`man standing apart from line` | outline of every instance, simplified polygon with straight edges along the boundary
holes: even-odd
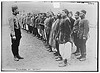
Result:
[[[19,59],[23,59],[24,58],[20,57],[18,48],[20,43],[21,35],[21,28],[19,20],[17,15],[19,14],[18,8],[15,4],[13,7],[12,5],[12,13],[14,15],[10,18],[9,23],[11,31],[10,35],[11,37],[11,41],[12,45],[11,45],[13,56],[14,54],[14,59],[15,61],[19,61]]]

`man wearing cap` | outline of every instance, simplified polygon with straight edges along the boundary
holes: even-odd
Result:
[[[67,59],[69,59],[71,55],[71,50],[70,46],[71,48],[70,37],[71,32],[70,23],[70,19],[68,17],[69,11],[66,9],[62,10],[61,18],[62,17],[59,24],[59,29],[57,34],[56,37],[59,43],[59,49],[61,56],[62,61],[59,66],[62,67],[67,65]],[[69,44],[69,45],[68,46],[68,44]]]
[[[87,60],[86,59],[86,42],[88,38],[89,26],[89,21],[85,18],[86,12],[85,10],[81,10],[80,15],[81,21],[80,19],[79,26],[79,30],[78,34],[79,40],[79,44],[81,55],[81,56],[76,59],[79,59],[81,61]]]
[[[16,6],[12,6],[12,13],[14,15],[10,18],[9,23],[11,31],[11,35],[10,33],[11,37],[11,39],[12,45],[11,45],[13,56],[14,54],[14,59],[15,61],[19,61],[19,59],[23,59],[23,58],[19,56],[19,52],[18,48],[20,43],[21,35],[21,27],[19,23],[20,23],[18,19],[17,13],[18,14],[19,14],[18,7]]]
[[[75,14],[75,19],[77,20],[75,20],[72,32],[72,35],[74,43],[77,49],[76,50],[73,54],[75,54],[75,56],[78,56],[80,51],[79,46],[79,38],[77,34],[78,34],[79,27],[79,23],[80,19],[79,16],[80,12],[78,10]]]

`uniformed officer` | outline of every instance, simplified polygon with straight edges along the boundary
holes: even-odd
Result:
[[[19,61],[19,59],[23,59],[24,58],[20,57],[18,48],[20,43],[21,35],[21,27],[19,23],[20,23],[18,19],[17,14],[19,14],[18,8],[15,4],[13,7],[12,5],[12,12],[13,16],[10,18],[9,23],[11,31],[11,35],[10,33],[11,37],[11,39],[12,45],[11,45],[13,56],[14,54],[14,59],[15,61]]]

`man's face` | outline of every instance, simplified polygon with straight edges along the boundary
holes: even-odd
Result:
[[[82,12],[81,11],[79,16],[81,17],[84,17],[84,13]]]
[[[71,17],[73,16],[72,13],[69,13],[68,16]]]
[[[19,10],[17,8],[14,12],[17,14],[19,14]]]
[[[50,14],[49,13],[45,14],[47,15],[48,18]]]
[[[61,13],[62,18],[64,16],[66,16],[66,14],[63,10]]]
[[[78,19],[79,17],[76,13],[75,15],[75,19]]]

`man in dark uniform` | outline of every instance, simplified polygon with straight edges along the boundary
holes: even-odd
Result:
[[[77,34],[78,34],[79,26],[79,20],[80,22],[79,16],[80,12],[78,10],[75,14],[75,19],[77,20],[75,20],[72,32],[72,35],[74,43],[77,48],[75,52],[72,54],[75,54],[75,56],[78,56],[80,51],[79,48],[79,38]]]
[[[10,29],[11,29],[11,33],[10,36],[11,34],[11,39],[12,45],[11,45],[13,56],[14,54],[14,59],[15,61],[19,61],[19,59],[23,59],[23,58],[19,56],[19,50],[18,49],[21,37],[21,27],[19,23],[20,23],[18,19],[17,13],[18,14],[19,14],[18,7],[16,6],[12,6],[12,9],[13,15],[9,21]]]
[[[78,35],[79,39],[79,44],[80,48],[81,56],[76,59],[79,59],[81,61],[87,60],[86,59],[86,42],[88,38],[89,26],[89,21],[85,18],[86,12],[85,10],[81,10],[80,15],[81,21],[80,19],[79,26],[79,31]]]

